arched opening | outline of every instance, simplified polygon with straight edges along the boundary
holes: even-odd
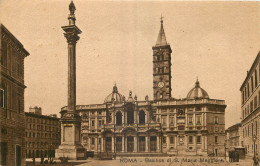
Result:
[[[133,124],[134,122],[134,112],[132,107],[130,107],[127,111],[127,124]]]
[[[139,124],[145,124],[145,113],[142,109],[139,113]]]
[[[116,114],[116,124],[117,126],[121,126],[122,124],[122,115],[121,111],[118,111]]]

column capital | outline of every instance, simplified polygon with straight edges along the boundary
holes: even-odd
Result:
[[[64,33],[65,38],[66,37],[68,44],[76,44],[77,42],[80,38],[77,33],[73,32],[68,32]]]

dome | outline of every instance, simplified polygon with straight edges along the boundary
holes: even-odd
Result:
[[[107,96],[104,101],[104,103],[110,103],[114,101],[117,102],[123,102],[125,99],[125,97],[119,93],[118,92],[117,87],[118,86],[114,85],[112,93]]]
[[[189,91],[188,96],[187,94],[187,99],[198,99],[205,98],[209,98],[209,96],[207,92],[203,89],[201,88],[198,79],[195,84],[195,87]]]

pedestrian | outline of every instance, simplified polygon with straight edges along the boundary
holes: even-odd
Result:
[[[239,162],[239,152],[237,152],[237,162]]]

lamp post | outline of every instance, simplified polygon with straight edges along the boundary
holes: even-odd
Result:
[[[257,136],[255,135],[253,135],[253,139],[252,137],[254,143],[254,161],[256,156],[255,155],[256,154],[255,151],[255,143],[257,139]]]

